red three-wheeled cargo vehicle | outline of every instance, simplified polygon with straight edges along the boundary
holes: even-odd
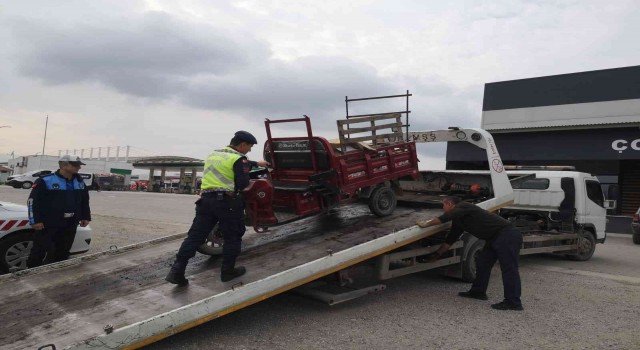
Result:
[[[264,159],[271,163],[271,168],[265,178],[255,179],[244,191],[247,218],[255,229],[260,231],[270,226],[286,223],[304,217],[321,213],[343,203],[366,198],[373,214],[380,216],[390,215],[396,207],[397,180],[404,177],[418,178],[418,162],[415,143],[402,139],[400,114],[386,114],[338,121],[339,142],[331,142],[324,138],[313,135],[310,118],[306,116],[302,118],[265,121],[267,137],[264,147]],[[297,123],[304,123],[307,136],[273,138],[271,126],[276,123]],[[363,122],[368,126],[362,127]]]

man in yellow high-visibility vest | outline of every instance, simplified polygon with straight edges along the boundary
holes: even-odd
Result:
[[[244,202],[239,194],[249,183],[249,173],[252,167],[257,166],[265,167],[270,165],[264,160],[256,162],[249,161],[246,156],[257,142],[256,138],[247,131],[237,131],[227,147],[213,151],[205,161],[201,189],[201,197],[196,203],[196,215],[191,227],[176,256],[176,260],[165,280],[179,286],[188,286],[188,281],[185,277],[185,272],[188,260],[194,256],[198,247],[203,244],[217,222],[224,236],[223,257],[221,272],[221,280],[225,282],[243,275],[247,270],[242,266],[235,267],[237,257],[241,250],[242,237],[246,229],[244,223]]]

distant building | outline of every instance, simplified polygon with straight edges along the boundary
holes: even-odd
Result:
[[[629,215],[635,212],[640,204],[640,66],[619,68],[499,82],[485,84],[482,120],[481,126],[493,135],[504,163],[508,165],[572,165],[579,171],[595,174],[600,180],[607,197],[618,201],[617,214]],[[488,167],[483,152],[466,143],[449,143],[447,151],[447,169],[484,169]]]

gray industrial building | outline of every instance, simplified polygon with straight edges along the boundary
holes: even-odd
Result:
[[[607,198],[618,200],[618,207],[613,214],[632,215],[640,206],[640,66],[627,67],[490,83],[485,84],[481,127],[493,135],[504,163],[508,165],[575,165],[576,170],[596,174],[603,185]],[[484,153],[465,143],[449,143],[447,150],[447,169],[487,169]]]

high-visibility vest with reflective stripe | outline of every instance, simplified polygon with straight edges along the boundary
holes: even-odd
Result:
[[[229,191],[233,192],[235,190],[235,186],[233,166],[238,159],[246,157],[245,155],[229,147],[225,147],[224,149],[216,150],[211,153],[205,162],[201,188],[203,190],[208,190],[213,189],[223,191]]]

